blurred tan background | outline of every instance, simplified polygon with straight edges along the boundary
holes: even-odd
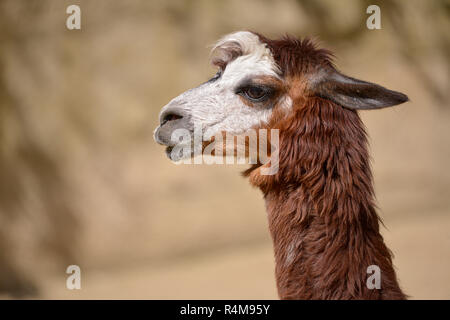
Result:
[[[323,46],[336,51],[337,65],[344,73],[406,93],[412,101],[392,109],[360,113],[369,131],[379,211],[387,227],[383,230],[388,246],[393,250],[401,286],[414,299],[450,298],[450,83],[449,78],[450,36],[450,2],[442,0],[384,1],[200,1],[123,1],[1,0],[0,5],[0,297],[86,299],[111,298],[264,299],[277,298],[274,277],[274,265],[263,200],[259,190],[253,189],[239,174],[246,166],[189,166],[172,164],[152,138],[160,108],[176,95],[206,80],[215,73],[208,61],[210,45],[222,35],[239,30],[255,30],[273,38],[285,34],[316,37]],[[80,265],[82,272],[82,290],[66,290],[66,267],[71,264]],[[81,8],[81,30],[66,30],[66,7],[77,3]],[[368,30],[366,9],[372,3],[381,7],[382,30]]]

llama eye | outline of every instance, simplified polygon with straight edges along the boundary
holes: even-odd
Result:
[[[242,89],[240,93],[245,97],[251,101],[257,102],[261,102],[267,100],[267,98],[269,98],[271,91],[270,89],[264,87],[254,86],[250,86],[243,89]]]

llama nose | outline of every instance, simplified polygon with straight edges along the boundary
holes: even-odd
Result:
[[[163,112],[160,117],[160,126],[162,126],[170,121],[173,121],[181,119],[184,117],[181,111],[176,109],[168,109]]]
[[[179,139],[173,136],[174,132],[181,129],[191,131],[192,126],[189,121],[190,117],[183,109],[173,106],[165,107],[161,113],[159,118],[160,124],[156,129],[154,133],[154,138],[157,143],[168,146],[173,146],[179,143]]]

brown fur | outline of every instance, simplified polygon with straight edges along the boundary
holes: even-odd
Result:
[[[379,230],[380,220],[375,210],[373,185],[369,159],[366,132],[357,112],[310,94],[308,79],[321,66],[332,67],[330,51],[315,48],[311,41],[288,38],[280,40],[270,40],[260,36],[272,51],[286,81],[284,89],[293,101],[292,111],[286,114],[276,106],[268,127],[280,129],[279,172],[271,176],[259,175],[259,165],[254,165],[244,173],[253,185],[259,187],[264,195],[268,212],[269,224],[275,251],[277,285],[280,298],[285,299],[406,299],[405,295],[399,287],[392,262],[391,253],[385,244]],[[369,265],[378,265],[381,270],[381,289],[367,289],[366,282],[369,275],[365,272]]]

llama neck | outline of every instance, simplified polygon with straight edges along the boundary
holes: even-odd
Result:
[[[273,240],[276,265],[276,277],[279,294],[282,299],[401,299],[405,298],[398,285],[392,263],[390,252],[384,243],[383,239],[379,232],[379,222],[373,207],[363,208],[364,205],[351,199],[346,199],[349,216],[353,215],[355,219],[351,221],[336,214],[337,210],[320,213],[317,209],[324,206],[324,202],[315,202],[309,199],[308,191],[299,186],[295,188],[281,188],[277,191],[271,191],[266,196],[266,203],[269,221],[269,226]],[[381,272],[381,289],[368,289],[366,282],[369,276],[366,269],[373,264],[379,267]]]
[[[275,251],[277,285],[280,297],[284,299],[404,299],[405,295],[400,291],[391,259],[391,254],[384,242],[379,230],[379,218],[374,208],[372,181],[367,149],[367,141],[364,129],[357,113],[318,99],[311,107],[298,109],[293,117],[280,124],[280,169],[276,175],[257,179],[250,177],[252,182],[260,187],[265,195],[269,224]],[[366,269],[372,265],[378,266],[381,272],[381,289],[369,289],[366,283],[369,276]]]

